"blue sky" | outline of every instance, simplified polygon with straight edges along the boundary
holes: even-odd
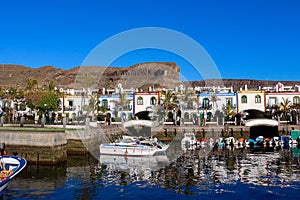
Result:
[[[205,49],[217,66],[222,78],[235,78],[273,80],[299,80],[300,59],[300,1],[294,0],[192,0],[185,1],[147,0],[87,0],[83,1],[73,0],[60,1],[56,0],[46,1],[16,1],[1,1],[0,6],[1,10],[0,57],[0,64],[18,64],[30,67],[38,67],[50,65],[60,68],[69,69],[80,65],[87,56],[98,44],[114,35],[127,30],[144,27],[159,27],[174,30],[184,34],[198,42]],[[113,62],[112,66],[126,67],[137,63],[153,61],[172,61],[178,64],[184,77],[190,80],[198,80],[203,78],[193,70],[193,66],[185,59],[170,52],[154,49],[147,49],[134,51],[122,56]]]

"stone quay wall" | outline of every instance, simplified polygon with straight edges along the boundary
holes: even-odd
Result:
[[[8,155],[16,155],[25,158],[29,164],[55,164],[67,160],[67,147],[66,132],[44,132],[14,131],[10,131],[0,130],[0,142],[5,143],[6,147],[6,151]]]
[[[88,127],[84,129],[59,131],[29,131],[25,129],[23,130],[0,130],[0,144],[5,143],[6,148],[5,149],[8,155],[16,155],[25,158],[29,164],[42,164],[51,165],[62,162],[67,161],[67,155],[81,155],[91,153],[96,156],[99,151],[99,146],[101,143],[108,142],[111,134],[120,134],[124,133],[124,129],[112,126],[112,127],[101,128],[97,127],[97,128]]]

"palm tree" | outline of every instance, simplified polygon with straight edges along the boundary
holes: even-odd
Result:
[[[220,100],[216,94],[215,93],[211,93],[210,100],[213,104],[213,109],[217,108],[215,109],[219,108],[216,106],[215,108],[215,103]]]
[[[280,103],[280,110],[281,110],[283,114],[283,117],[285,117],[285,119],[290,111],[291,107],[291,102],[287,97],[286,99],[282,98],[283,100],[284,101]]]
[[[172,109],[177,107],[178,106],[174,103],[177,101],[177,97],[174,93],[173,94],[171,90],[168,90],[166,94],[165,93],[165,98],[163,104],[163,105],[165,109],[165,115],[168,116],[168,113],[169,109]]]
[[[28,91],[32,91],[36,85],[37,87],[38,85],[38,81],[35,79],[31,79],[29,78],[25,80],[26,85],[25,89]]]
[[[84,72],[84,71],[77,74],[77,78],[78,77],[75,81],[76,86],[79,86],[83,88],[85,90],[82,92],[81,109],[85,104],[85,100],[87,96],[87,89],[95,87],[95,83],[96,83],[94,76],[90,75],[88,72]]]
[[[276,104],[272,106],[272,111],[271,115],[276,118],[278,118],[282,112],[279,105],[277,104]]]
[[[194,102],[196,105],[197,100],[196,102],[196,97],[194,92],[192,91],[185,90],[184,97],[183,96],[183,101],[186,105],[187,107],[185,108],[190,109],[194,109]]]
[[[119,100],[113,100],[113,101],[115,105],[114,110],[113,112],[115,116],[117,116],[119,111],[122,111],[125,106],[130,102],[128,101],[130,100],[126,99],[127,94],[126,93],[122,93],[120,89],[119,96]]]
[[[95,111],[97,107],[97,103],[98,103],[96,98],[95,96],[91,96],[89,99],[89,104],[87,105],[83,105],[83,110],[87,111],[87,114],[92,113],[92,117],[94,118]]]
[[[223,107],[223,111],[225,115],[225,119],[228,120],[232,118],[232,117],[236,115],[236,108],[231,105],[233,104],[225,104],[227,105]]]

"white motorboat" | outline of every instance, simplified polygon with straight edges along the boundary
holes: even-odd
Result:
[[[169,145],[158,142],[157,138],[151,139],[147,139],[139,138],[128,136],[123,136],[122,140],[118,142],[101,144],[100,147],[100,154],[111,155],[117,155],[138,156],[162,155],[165,154],[167,149],[168,149]]]

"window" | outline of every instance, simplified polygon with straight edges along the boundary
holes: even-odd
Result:
[[[300,101],[299,96],[295,96],[293,99],[293,104],[296,104],[294,105],[299,104],[300,104]]]
[[[208,98],[204,98],[202,104],[202,108],[209,108],[209,99]]]
[[[128,110],[132,110],[132,103],[130,99],[129,102],[128,102],[126,107],[127,107]]]
[[[103,99],[102,102],[102,107],[106,109],[108,109],[108,103],[107,99]]]
[[[260,95],[256,95],[255,98],[255,103],[261,103],[261,96]]]
[[[68,100],[69,105],[67,106],[72,107],[73,107],[73,100]]]
[[[137,100],[137,105],[143,105],[143,98],[142,97],[138,97]]]
[[[243,95],[241,98],[241,103],[247,103],[247,96]]]
[[[150,105],[156,105],[157,100],[156,99],[155,97],[151,97],[150,101]]]
[[[226,105],[228,105],[232,106],[232,100],[233,102],[232,98],[226,98]]]

